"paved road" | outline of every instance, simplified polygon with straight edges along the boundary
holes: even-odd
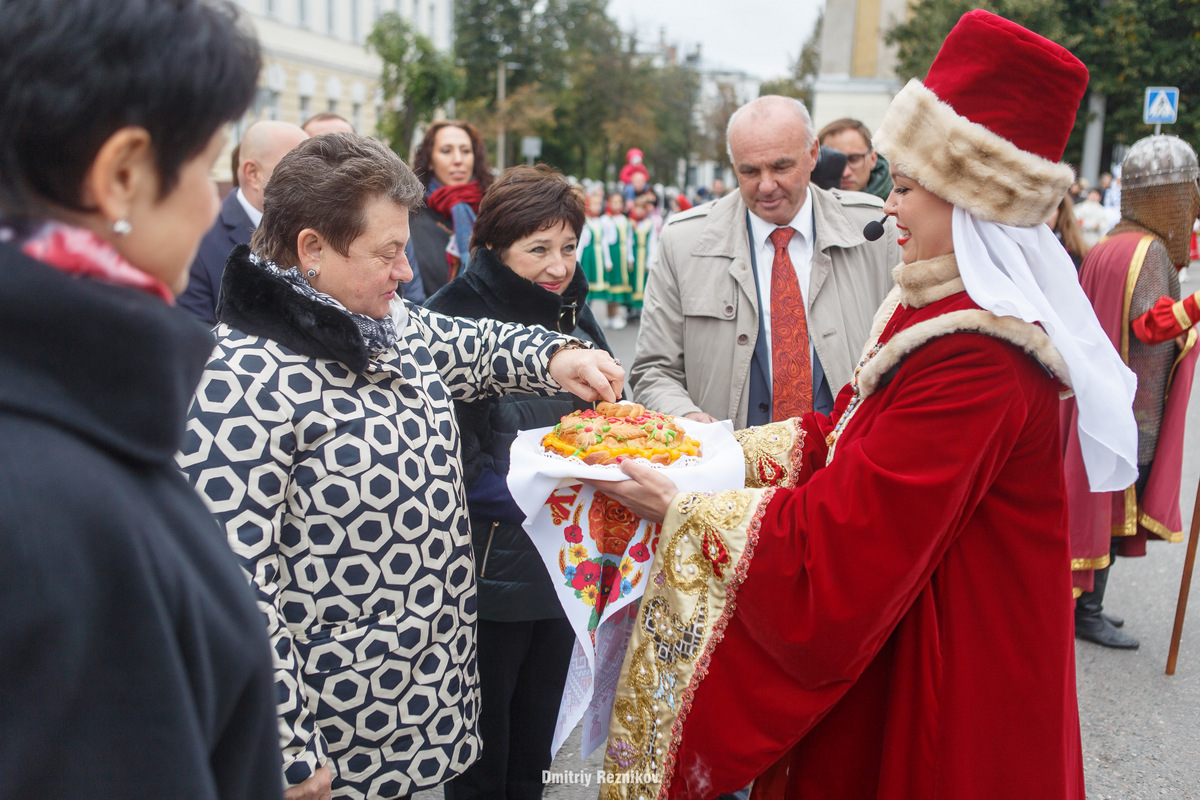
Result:
[[[1081,642],[1076,645],[1078,688],[1088,800],[1146,800],[1162,798],[1197,800],[1200,796],[1200,579],[1191,598],[1175,676],[1164,675],[1186,544],[1152,543],[1146,559],[1120,559],[1112,570],[1106,606],[1127,619],[1126,630],[1141,639],[1142,647],[1134,652],[1116,651]],[[548,786],[544,796],[552,800],[594,800],[597,796],[594,777],[602,762],[598,752],[585,762],[580,760],[580,738],[577,730],[559,752],[551,770],[560,774],[593,776],[592,785],[568,784]],[[1200,471],[1200,424],[1192,424],[1187,431],[1182,495],[1185,532],[1189,529]],[[609,333],[611,343],[626,367],[632,364],[637,327],[633,324],[628,329]],[[1184,285],[1185,294],[1200,290],[1200,264],[1191,267],[1192,281]],[[1200,420],[1200,393],[1193,393],[1188,421]],[[440,788],[415,795],[422,800],[441,798]]]

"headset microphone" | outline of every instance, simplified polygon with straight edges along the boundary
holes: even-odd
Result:
[[[883,223],[887,221],[888,215],[885,214],[881,220],[869,222],[863,229],[863,234],[866,239],[870,241],[876,241],[883,235],[884,231]]]

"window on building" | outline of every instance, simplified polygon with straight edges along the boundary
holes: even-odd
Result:
[[[360,5],[359,0],[351,0],[350,5],[350,36],[352,41],[356,43],[361,43],[360,14]]]
[[[331,113],[338,113],[338,100],[335,98],[330,98],[328,101],[328,105],[327,110]]]
[[[303,124],[311,115],[311,97],[303,95],[300,98],[299,124]]]
[[[264,11],[266,15],[274,17],[278,12],[278,0],[264,0]]]
[[[268,88],[267,93],[265,115],[267,120],[279,120],[281,116],[280,106],[281,92]]]
[[[362,104],[359,102],[354,102],[352,106],[352,114],[351,123],[357,132],[362,130]]]
[[[304,26],[310,25],[309,8],[309,0],[296,0],[297,16],[297,23]]]

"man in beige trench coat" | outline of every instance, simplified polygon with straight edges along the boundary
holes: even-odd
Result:
[[[805,302],[810,345],[814,405],[817,410],[831,409],[834,396],[850,379],[868,337],[874,313],[892,287],[891,269],[901,262],[896,230],[889,219],[879,240],[867,241],[863,227],[882,218],[882,201],[866,193],[822,190],[808,181],[819,152],[811,120],[802,103],[789,97],[765,96],[748,103],[731,117],[727,140],[740,191],[673,217],[663,229],[658,252],[650,271],[631,381],[635,400],[657,411],[707,421],[729,418],[737,429],[771,420],[770,272],[774,250],[769,234],[777,227],[790,226],[797,231],[787,246]]]

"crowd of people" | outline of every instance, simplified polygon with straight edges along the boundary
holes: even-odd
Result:
[[[668,474],[625,459],[623,480],[593,483],[639,517],[659,524],[653,572],[622,667],[606,753],[607,797],[761,797],[1084,797],[1072,636],[1119,649],[1139,643],[1102,604],[1113,557],[1143,555],[1148,538],[1178,540],[1182,427],[1195,364],[1200,295],[1180,297],[1200,202],[1200,166],[1190,145],[1167,135],[1137,141],[1108,186],[1088,190],[1061,159],[1089,73],[1065,48],[986,11],[965,14],[928,71],[898,93],[875,132],[850,117],[816,128],[805,104],[790,97],[760,96],[731,115],[726,136],[736,189],[719,181],[696,199],[654,185],[639,150],[630,150],[616,187],[576,184],[545,164],[492,171],[479,130],[464,120],[430,124],[409,163],[335,114],[251,124],[233,150],[234,190],[219,200],[209,173],[257,90],[261,52],[228,3],[211,0],[46,0],[0,7],[0,350],[0,683],[0,797],[398,799],[440,785],[449,798],[540,798],[576,638],[506,482],[516,435],[619,397],[702,424],[730,420],[745,456],[747,483],[716,494],[679,493]],[[605,336],[641,318],[629,381]]]

